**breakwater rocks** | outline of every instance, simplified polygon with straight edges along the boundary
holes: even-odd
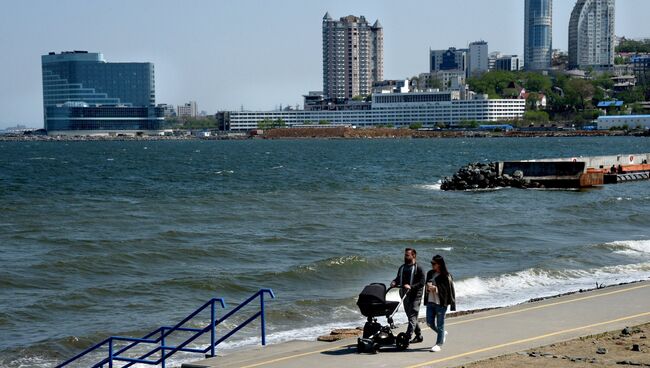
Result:
[[[447,191],[457,191],[487,189],[491,189],[509,187],[526,189],[527,188],[542,188],[543,186],[537,182],[533,182],[528,179],[524,178],[524,173],[521,171],[516,171],[511,175],[506,174],[500,175],[497,163],[472,163],[463,167],[451,177],[446,177],[442,180],[441,189]]]

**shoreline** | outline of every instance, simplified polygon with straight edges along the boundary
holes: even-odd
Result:
[[[306,128],[274,129],[267,131],[260,135],[250,135],[246,134],[234,135],[218,135],[207,137],[199,137],[191,135],[177,136],[58,136],[36,135],[0,135],[0,142],[66,142],[89,141],[188,141],[255,140],[290,140],[337,139],[348,140],[383,139],[448,139],[487,138],[532,138],[555,137],[618,137],[622,136],[639,137],[649,136],[645,133],[617,131],[565,131],[561,130],[493,132],[485,131],[455,131],[451,130],[431,131],[424,131],[405,129],[377,128],[367,129],[356,129],[344,127],[329,127],[327,128]]]
[[[606,367],[624,365],[650,366],[650,358],[647,334],[650,330],[650,313],[647,309],[650,283],[649,279],[605,285],[597,285],[592,289],[560,294],[543,299],[559,299],[539,302],[529,305],[520,303],[498,310],[494,310],[450,320],[452,339],[441,353],[431,354],[428,344],[414,346],[402,352],[387,346],[379,359],[373,354],[357,354],[355,336],[336,343],[292,340],[264,347],[260,346],[225,353],[217,358],[209,358],[182,364],[183,368],[238,367],[244,366],[295,367],[365,366],[370,367],[403,366],[414,367],[437,366],[477,368],[512,368],[526,366],[549,368],[573,366],[580,367]],[[428,329],[423,329],[424,341],[431,342],[435,340],[435,333]],[[626,302],[627,308],[621,308],[620,303],[622,296]],[[400,323],[399,330],[403,331],[404,325]]]
[[[600,285],[596,282],[594,288],[585,289],[553,295],[545,297],[537,297],[529,299],[527,301],[510,305],[495,307],[483,308],[452,312],[446,314],[446,318],[454,318],[484,312],[524,305],[536,302],[560,298],[567,296],[615,287],[619,286],[632,285],[648,281],[650,280],[638,280],[634,281],[608,285]],[[357,326],[348,328],[332,330],[329,334],[319,336],[314,340],[322,342],[334,342],[353,337],[361,336],[363,328],[363,326]],[[426,323],[425,318],[419,318],[419,323]],[[422,304],[421,308],[425,306]]]

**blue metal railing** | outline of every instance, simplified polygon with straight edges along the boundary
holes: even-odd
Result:
[[[64,367],[99,349],[108,349],[107,357],[92,365],[93,368],[102,368],[106,365],[112,368],[115,361],[126,362],[124,368],[129,367],[137,363],[148,365],[160,365],[165,368],[166,360],[179,351],[183,352],[207,354],[210,358],[216,356],[216,346],[226,340],[257,318],[261,319],[261,339],[262,345],[266,345],[265,310],[264,293],[268,294],[272,298],[276,297],[271,289],[260,289],[260,290],[218,320],[215,312],[218,304],[225,309],[226,305],[223,298],[213,298],[174,326],[163,326],[140,338],[112,336],[56,366],[56,368]],[[216,327],[259,297],[260,303],[260,309],[245,321],[239,324],[233,329],[217,340]],[[210,307],[211,319],[210,325],[203,328],[190,328],[182,326],[207,308]],[[140,344],[158,344],[155,348],[135,358],[126,357],[121,355]],[[193,332],[191,336],[176,346],[166,345],[166,338],[176,331]],[[208,332],[210,333],[210,345],[204,349],[188,348],[187,345]],[[115,342],[128,342],[129,344],[116,351]],[[159,352],[160,357],[155,361],[149,357]]]

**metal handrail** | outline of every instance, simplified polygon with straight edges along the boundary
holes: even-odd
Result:
[[[224,310],[227,306],[222,298],[214,298],[210,300],[187,317],[172,327],[166,326],[161,327],[140,338],[112,336],[56,366],[56,368],[64,367],[69,364],[96,350],[108,345],[108,356],[92,366],[94,368],[102,368],[106,365],[112,368],[114,361],[128,362],[123,367],[129,367],[137,363],[149,365],[160,365],[165,368],[166,359],[170,357],[177,352],[204,353],[210,352],[207,356],[212,357],[216,356],[216,346],[230,337],[257,318],[261,318],[261,339],[262,345],[266,345],[265,311],[264,294],[268,294],[273,300],[275,296],[271,289],[261,289],[218,320],[216,316],[216,306],[218,302]],[[216,335],[216,326],[220,324],[257,298],[260,297],[260,310],[252,316],[222,337],[217,340]],[[211,324],[203,328],[195,328],[181,327],[186,323],[208,307],[211,306]],[[121,357],[120,355],[139,344],[161,344],[150,351],[136,358]],[[192,336],[176,346],[168,346],[164,340],[175,331],[193,332]],[[210,345],[204,349],[187,348],[186,346],[204,334],[210,332]],[[116,341],[129,342],[128,345],[114,352],[114,345]],[[148,360],[149,356],[161,352],[160,357],[156,360]]]

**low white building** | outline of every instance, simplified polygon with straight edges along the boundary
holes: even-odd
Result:
[[[414,123],[420,123],[425,127],[434,127],[439,124],[455,126],[467,121],[475,121],[481,123],[513,121],[523,118],[526,101],[519,99],[488,99],[486,95],[477,95],[468,99],[462,99],[459,91],[432,91],[428,92],[377,94],[373,95],[371,108],[363,110],[316,111],[296,110],[292,111],[242,112],[235,111],[227,113],[228,119],[226,126],[235,131],[245,131],[257,128],[260,121],[274,121],[281,119],[287,127],[299,125],[308,125],[323,122],[333,125],[352,125],[360,127],[369,127],[381,125],[388,125],[396,127],[406,127]]]
[[[598,130],[608,130],[615,127],[619,128],[626,127],[629,129],[650,129],[650,115],[620,115],[616,116],[600,116],[597,120]]]

